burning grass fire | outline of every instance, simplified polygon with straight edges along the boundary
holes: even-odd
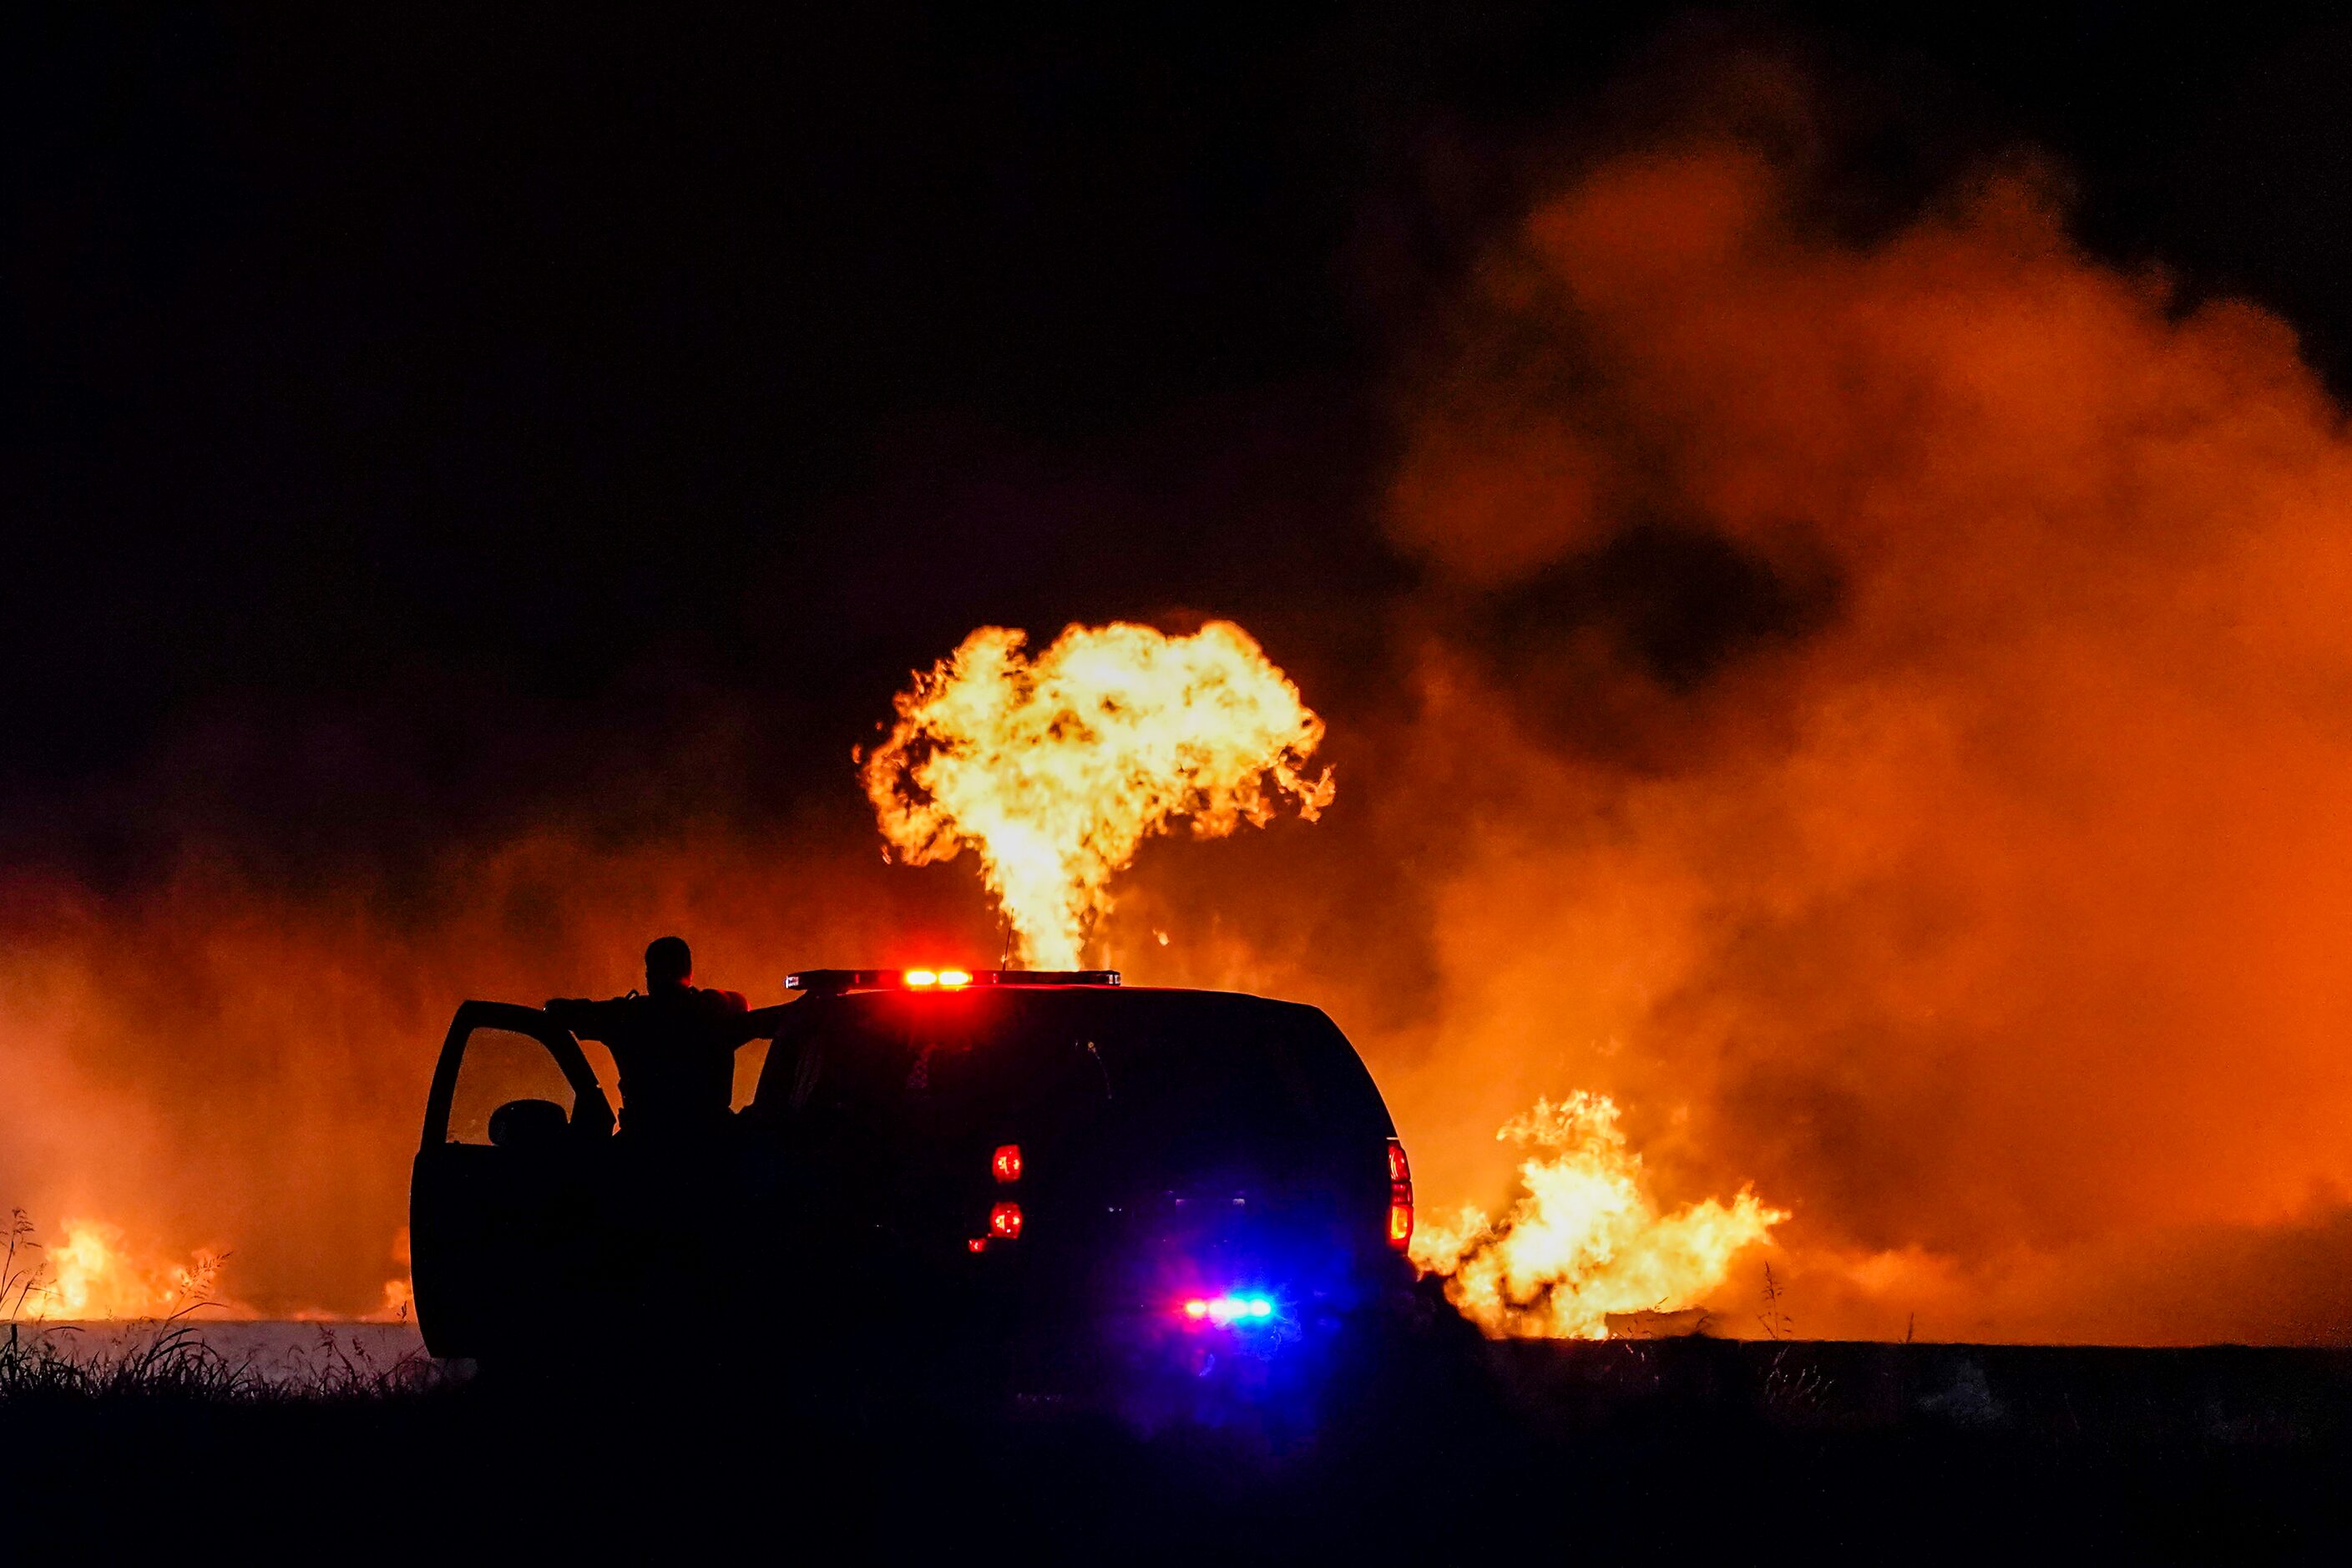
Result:
[[[236,1315],[250,1315],[215,1294],[226,1253],[202,1248],[184,1262],[162,1262],[138,1256],[120,1226],[95,1220],[72,1217],[64,1222],[62,1239],[43,1246],[33,1239],[31,1222],[20,1212],[13,1220],[8,1250],[6,1288],[0,1290],[0,1316],[66,1322],[165,1318],[199,1304]]]
[[[121,1228],[97,1222],[68,1221],[65,1239],[51,1249],[52,1279],[42,1290],[42,1315],[68,1321],[163,1317],[191,1303],[209,1299],[223,1259],[216,1253],[201,1252],[185,1263],[160,1267],[142,1263],[126,1252]]]
[[[1021,963],[1045,969],[1076,968],[1092,925],[1111,907],[1110,879],[1131,864],[1144,839],[1188,818],[1195,837],[1223,837],[1244,821],[1263,826],[1286,795],[1313,821],[1335,795],[1329,769],[1310,779],[1302,771],[1323,737],[1324,724],[1249,635],[1230,622],[1212,622],[1194,635],[1171,637],[1143,626],[1071,626],[1033,660],[1022,631],[983,626],[897,700],[898,723],[864,763],[863,778],[886,837],[912,865],[948,860],[971,847],[1013,934]]]
[[[1556,1103],[1542,1100],[1496,1134],[1532,1151],[1519,1166],[1522,1194],[1498,1221],[1468,1205],[1451,1223],[1428,1223],[1414,1238],[1412,1256],[1422,1268],[1447,1276],[1447,1297],[1488,1333],[1497,1336],[1604,1339],[1611,1313],[1678,1310],[1696,1305],[1723,1284],[1738,1252],[1764,1239],[1789,1213],[1767,1205],[1744,1186],[1728,1205],[1710,1198],[1662,1214],[1652,1195],[1641,1156],[1629,1146],[1616,1103],[1605,1095],[1579,1091]]]

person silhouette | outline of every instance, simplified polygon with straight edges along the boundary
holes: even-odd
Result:
[[[772,1037],[779,1008],[751,1010],[740,993],[694,987],[691,950],[681,937],[656,938],[645,951],[646,992],[607,1000],[552,998],[545,1005],[547,1016],[582,1038],[602,1041],[610,1048],[618,1070],[621,1097],[620,1132],[634,1139],[709,1136],[725,1126],[732,1099],[734,1051],[752,1039]]]

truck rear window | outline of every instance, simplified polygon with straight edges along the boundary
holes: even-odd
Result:
[[[1336,1136],[1386,1136],[1386,1119],[1366,1072],[1337,1029],[1314,1011],[1210,994],[1003,993],[953,996],[868,995],[815,999],[794,1006],[768,1058],[754,1102],[761,1115],[815,1126],[830,1122],[886,1142],[1048,1135],[1108,1123],[1123,1137],[1161,1145],[1186,1132],[1248,1144],[1320,1144]]]

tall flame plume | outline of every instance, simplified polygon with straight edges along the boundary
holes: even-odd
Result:
[[[1334,798],[1329,769],[1310,779],[1303,770],[1323,738],[1324,724],[1246,631],[1228,622],[1211,622],[1192,636],[1170,636],[1142,625],[1071,626],[1033,659],[1022,630],[982,626],[895,700],[898,719],[890,737],[864,760],[863,778],[885,837],[911,864],[945,861],[971,847],[1026,965],[1076,969],[1090,930],[1111,905],[1110,880],[1131,863],[1145,839],[1186,818],[1195,837],[1224,837],[1244,821],[1263,826],[1286,795],[1310,821]]]
[[[1491,1221],[1475,1206],[1463,1208],[1454,1222],[1426,1225],[1413,1241],[1413,1258],[1423,1268],[1445,1275],[1448,1298],[1491,1336],[1604,1339],[1610,1314],[1683,1310],[1698,1304],[1723,1284],[1738,1252],[1765,1239],[1788,1213],[1767,1205],[1744,1185],[1728,1205],[1711,1198],[1663,1213],[1651,1194],[1641,1156],[1630,1147],[1616,1102],[1605,1095],[1578,1090],[1557,1103],[1539,1099],[1533,1110],[1506,1123],[1496,1136],[1531,1150],[1519,1167],[1523,1193],[1501,1220]]]

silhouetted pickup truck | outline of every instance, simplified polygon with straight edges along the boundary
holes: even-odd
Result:
[[[797,975],[750,1101],[709,1148],[632,1147],[581,1044],[536,1008],[469,1001],[457,1012],[434,1079],[412,1185],[412,1259],[417,1318],[433,1353],[495,1361],[558,1357],[656,1324],[683,1342],[804,1352],[837,1345],[959,1346],[1026,1386],[1138,1372],[1195,1375],[1302,1362],[1406,1289],[1412,1215],[1409,1169],[1380,1092],[1346,1037],[1319,1009],[1233,994],[1121,987],[1115,973],[830,971]]]

